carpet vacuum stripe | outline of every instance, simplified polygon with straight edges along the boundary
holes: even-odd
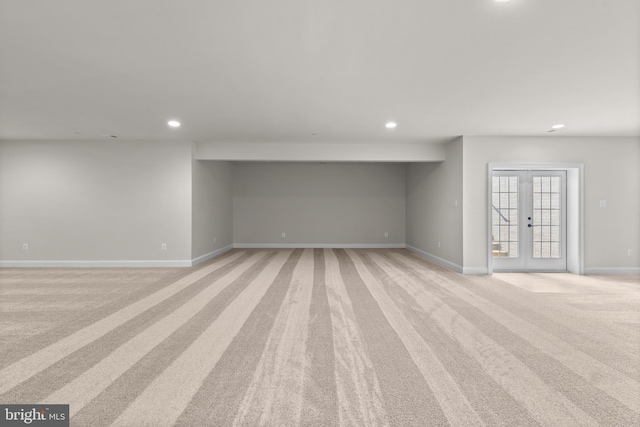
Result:
[[[70,404],[71,426],[286,426],[627,426],[640,424],[640,276],[625,277],[528,274],[460,275],[404,249],[251,249],[233,250],[193,268],[139,269],[0,269],[0,315],[0,403]]]

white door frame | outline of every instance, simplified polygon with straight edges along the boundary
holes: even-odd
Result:
[[[488,274],[493,274],[492,239],[492,214],[491,210],[492,200],[492,175],[494,170],[566,170],[567,176],[567,271],[576,274],[584,274],[584,207],[583,164],[567,163],[489,163],[487,170],[487,242],[486,246],[487,250]]]

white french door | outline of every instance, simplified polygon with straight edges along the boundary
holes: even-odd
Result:
[[[491,223],[492,239],[491,246],[493,267],[494,271],[567,271],[566,194],[566,171],[552,170],[494,170],[492,175],[491,202]]]

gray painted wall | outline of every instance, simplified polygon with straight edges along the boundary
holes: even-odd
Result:
[[[193,195],[192,228],[192,258],[197,258],[211,253],[233,244],[233,210],[232,187],[232,164],[228,162],[193,160]]]
[[[192,148],[190,143],[169,142],[117,141],[0,141],[0,261],[21,260],[27,261],[50,260],[186,260],[191,259],[191,164]],[[30,246],[28,251],[22,250],[24,242]],[[160,250],[162,242],[167,245],[167,251]]]
[[[406,191],[407,207],[406,223],[407,245],[453,264],[461,269],[463,265],[462,206],[462,157],[463,150],[462,137],[447,144],[445,148],[446,161],[441,163],[415,163],[407,165]]]
[[[405,164],[360,163],[356,164],[332,163],[328,164],[308,163],[233,163],[233,189],[234,243],[242,244],[405,244]],[[385,232],[389,232],[389,238],[384,237]],[[286,238],[280,237],[284,231]]]
[[[464,137],[464,262],[466,268],[487,268],[487,164],[491,162],[532,163],[584,163],[584,239],[585,255],[584,266],[586,272],[609,268],[640,268],[640,138],[590,137]],[[599,200],[607,200],[607,208],[599,207]],[[628,249],[633,249],[632,256],[627,255]]]
[[[465,137],[445,146],[446,163],[430,164],[366,163],[234,163],[193,160],[191,142],[129,141],[0,141],[0,262],[13,261],[150,261],[185,262],[232,244],[327,244],[401,245],[405,243],[471,272],[486,269],[487,256],[486,231],[486,180],[488,162],[559,163],[584,163],[585,270],[640,268],[640,138],[575,138],[549,137]],[[599,200],[607,200],[607,208],[599,208]],[[161,242],[167,244],[167,251],[160,250]],[[30,246],[28,251],[21,250],[25,242]]]

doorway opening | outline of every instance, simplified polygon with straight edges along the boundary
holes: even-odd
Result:
[[[583,226],[582,203],[582,165],[568,164],[495,164],[489,164],[488,173],[488,228],[487,232],[488,254],[488,273],[501,271],[526,272],[569,272],[583,275],[583,265],[582,230]]]

